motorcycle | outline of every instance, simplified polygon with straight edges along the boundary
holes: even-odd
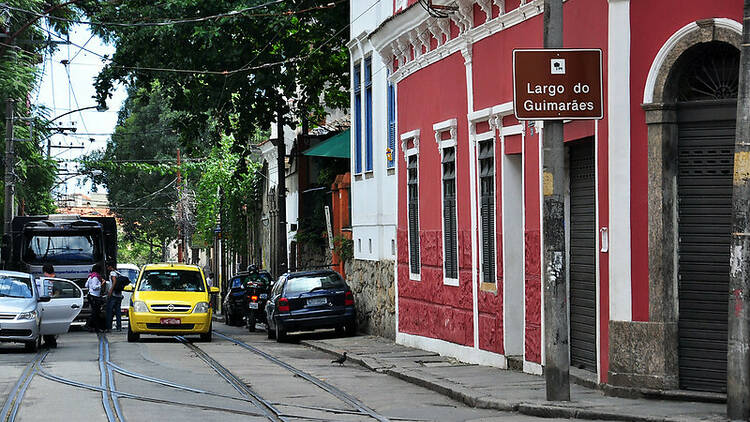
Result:
[[[245,292],[248,308],[246,314],[246,323],[249,331],[253,333],[256,329],[256,322],[266,323],[265,307],[269,296],[271,285],[271,278],[270,273],[263,271],[249,274],[247,283],[245,287]]]

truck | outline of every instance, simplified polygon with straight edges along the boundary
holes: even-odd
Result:
[[[57,277],[72,280],[83,289],[93,264],[99,263],[104,270],[108,262],[116,266],[117,252],[117,236],[116,221],[114,217],[57,214],[38,216],[22,216],[14,217],[11,224],[11,232],[5,235],[2,253],[4,269],[30,273],[37,277],[43,276],[42,266],[47,262],[53,265]],[[91,311],[86,304],[78,319],[85,319]]]

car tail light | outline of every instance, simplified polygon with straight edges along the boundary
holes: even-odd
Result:
[[[253,295],[252,297],[251,295],[251,299],[253,302],[257,302],[258,298],[258,296]]]
[[[345,303],[344,301],[345,306],[353,306],[354,304],[354,300],[353,295],[351,291],[347,291],[345,295]]]
[[[278,304],[278,310],[281,312],[289,312],[290,310],[289,302],[287,298],[280,298]]]

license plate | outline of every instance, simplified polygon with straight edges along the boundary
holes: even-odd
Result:
[[[256,302],[250,302],[249,304],[249,308],[252,309],[258,309],[258,303]]]
[[[161,318],[160,322],[161,322],[162,325],[177,325],[181,324],[181,319],[177,318]]]
[[[317,306],[324,305],[328,302],[326,298],[313,298],[307,300],[307,306]]]
[[[262,299],[267,299],[268,295],[265,293],[261,293],[263,294],[260,294],[259,298]]]

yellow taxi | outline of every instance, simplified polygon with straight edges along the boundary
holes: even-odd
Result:
[[[219,288],[207,286],[203,272],[199,266],[167,263],[165,264],[149,264],[143,268],[135,285],[127,285],[124,290],[132,292],[128,311],[129,323],[127,340],[134,343],[139,340],[141,334],[174,335],[199,334],[202,341],[212,341],[212,311],[210,303],[210,294],[219,293]]]

